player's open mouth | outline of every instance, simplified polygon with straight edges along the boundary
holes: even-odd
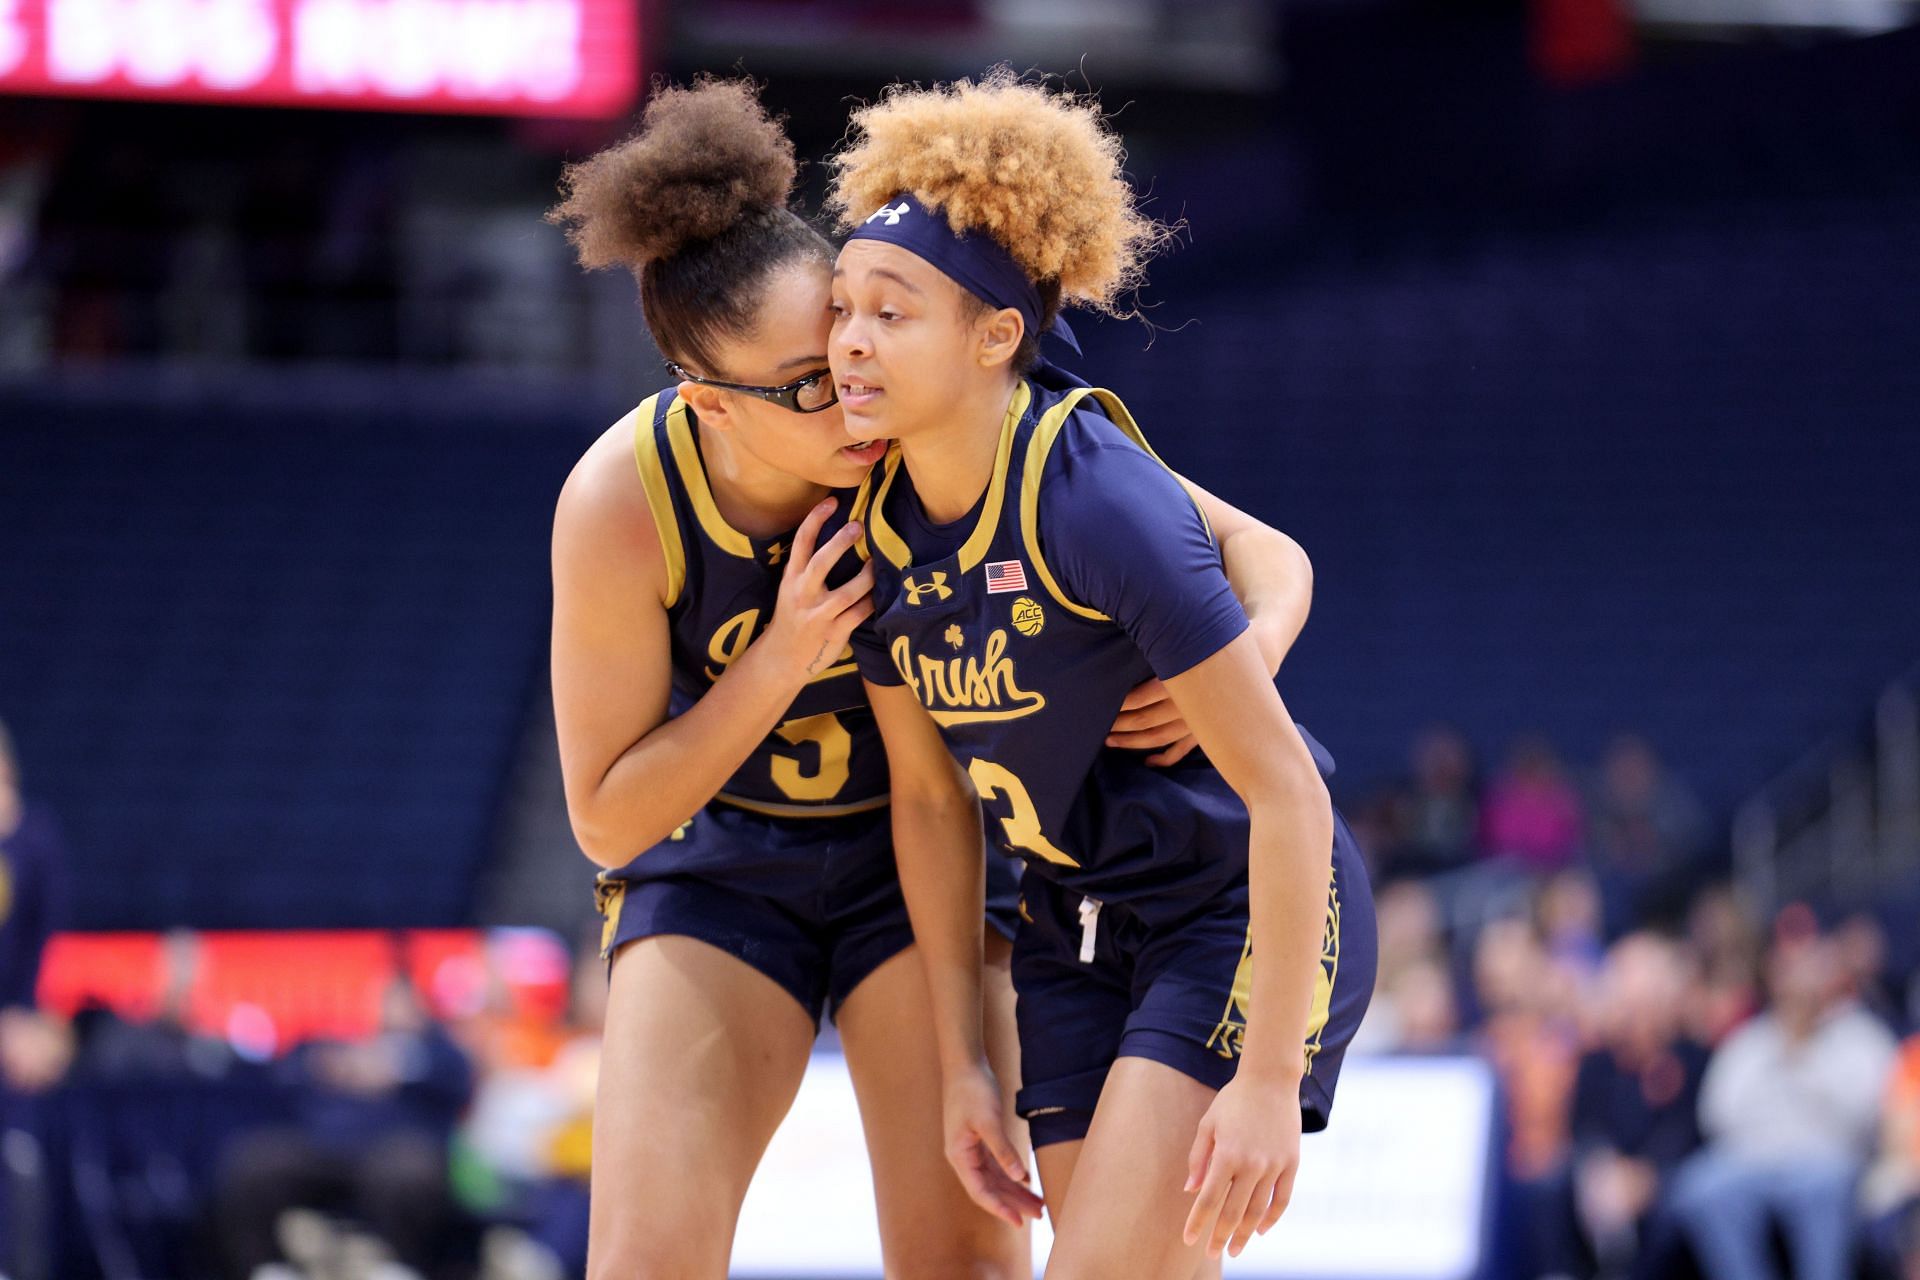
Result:
[[[845,408],[858,410],[870,407],[884,391],[881,387],[857,379],[842,381],[839,386],[839,401]]]
[[[860,444],[845,446],[839,451],[847,458],[864,466],[870,466],[885,455],[888,445],[888,439],[876,439]]]

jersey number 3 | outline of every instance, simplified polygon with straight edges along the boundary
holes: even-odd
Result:
[[[1042,831],[1036,808],[1026,787],[1014,773],[1005,767],[974,756],[968,766],[968,773],[982,799],[987,802],[1004,797],[1011,814],[1000,819],[1006,843],[1053,863],[1075,867],[1079,865],[1076,860],[1050,842]]]
[[[797,747],[812,743],[818,750],[818,763],[811,772],[804,770],[801,759],[780,755],[773,756],[770,766],[772,780],[786,796],[798,802],[815,803],[832,800],[850,779],[851,735],[832,712],[783,722],[775,731],[780,738]]]

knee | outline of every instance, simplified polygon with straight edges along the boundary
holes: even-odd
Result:
[[[703,1245],[695,1232],[675,1232],[644,1239],[637,1237],[605,1243],[590,1239],[585,1280],[723,1280],[727,1273],[727,1258],[724,1250],[716,1255],[710,1246]]]
[[[948,1250],[920,1251],[896,1265],[891,1261],[885,1270],[887,1280],[1031,1280],[1033,1270],[1028,1248],[1023,1237],[1019,1249],[970,1250],[963,1248]]]

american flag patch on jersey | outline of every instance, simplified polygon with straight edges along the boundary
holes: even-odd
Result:
[[[1028,590],[1028,584],[1022,563],[1016,560],[997,562],[988,562],[985,567],[987,582],[988,594]]]

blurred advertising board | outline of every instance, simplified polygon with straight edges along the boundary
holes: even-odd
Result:
[[[1468,1280],[1483,1271],[1491,1205],[1490,1181],[1495,1092],[1490,1068],[1473,1057],[1352,1059],[1344,1066],[1332,1126],[1306,1138],[1294,1195],[1283,1221],[1224,1267],[1227,1280]],[[817,1053],[792,1111],[771,1144],[743,1207],[731,1274],[765,1280],[882,1275],[872,1189],[852,1085],[843,1058]],[[1043,1222],[1035,1234],[1036,1275],[1052,1239]]]
[[[0,0],[0,93],[573,118],[619,116],[635,101],[639,61],[636,0]]]

